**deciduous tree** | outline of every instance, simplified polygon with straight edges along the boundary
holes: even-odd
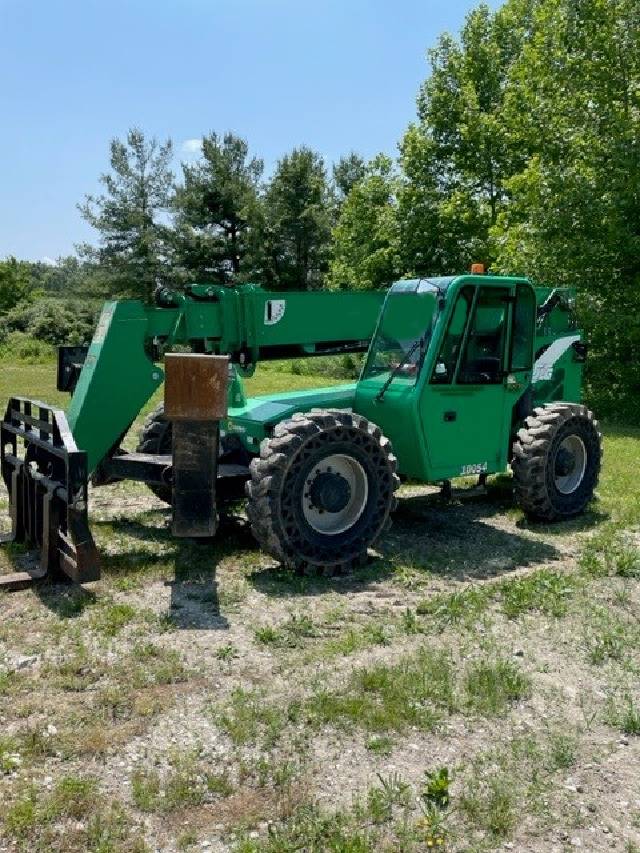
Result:
[[[545,0],[538,5],[529,38],[513,70],[506,95],[507,114],[521,138],[518,144],[529,149],[529,161],[506,185],[512,201],[499,217],[493,232],[500,270],[530,274],[539,281],[570,284],[578,288],[580,315],[592,345],[588,374],[590,402],[601,412],[628,418],[640,416],[640,364],[636,356],[640,345],[640,99],[640,8],[635,0]]]
[[[338,222],[333,233],[333,252],[329,281],[332,288],[361,289],[373,289],[387,286],[400,275],[402,268],[400,235],[397,217],[397,203],[398,177],[391,158],[380,154],[366,167],[364,175],[352,187],[343,204]]]
[[[17,261],[15,257],[9,257],[0,262],[0,314],[4,314],[20,303],[32,299],[35,294],[28,263]]]

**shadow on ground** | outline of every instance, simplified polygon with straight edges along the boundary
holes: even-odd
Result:
[[[138,539],[142,545],[139,549],[125,548],[122,553],[104,555],[103,577],[114,580],[121,577],[123,581],[139,572],[141,583],[145,575],[165,577],[165,585],[171,589],[169,610],[167,616],[174,628],[223,630],[229,627],[228,621],[222,613],[218,577],[219,564],[226,558],[240,556],[249,551],[255,552],[255,544],[246,524],[238,518],[222,516],[215,538],[191,539],[176,538],[172,534],[167,510],[150,510],[133,519],[117,518],[95,524],[98,543],[102,537],[99,532],[102,525],[129,543]]]
[[[561,559],[566,555],[560,548],[542,538],[553,529],[551,525],[538,526],[515,520],[510,488],[499,483],[491,485],[487,495],[446,501],[437,490],[405,495],[400,498],[391,529],[376,546],[379,556],[363,569],[348,576],[328,579],[295,577],[277,568],[267,568],[253,573],[248,580],[260,591],[270,595],[287,596],[321,594],[329,590],[346,593],[357,592],[408,570],[418,576],[439,577],[461,582],[477,581],[501,576],[531,566],[547,564]],[[585,517],[561,524],[558,532],[565,535],[594,526],[604,516],[594,511]]]
[[[103,577],[126,590],[128,581],[134,587],[163,577],[171,590],[169,609],[166,616],[173,628],[225,630],[229,624],[222,612],[218,575],[219,564],[230,557],[237,566],[238,576],[266,595],[280,597],[319,595],[332,591],[339,593],[357,593],[407,571],[418,577],[438,577],[460,582],[477,581],[497,577],[531,566],[546,564],[562,559],[567,552],[547,539],[571,535],[592,528],[608,517],[594,505],[585,515],[559,524],[540,525],[527,522],[513,506],[510,479],[495,479],[484,496],[447,500],[436,490],[423,490],[401,496],[392,528],[377,545],[378,557],[353,574],[331,578],[299,576],[270,562],[264,567],[247,522],[238,516],[222,517],[216,538],[203,540],[176,539],[172,536],[167,509],[149,509],[134,516],[93,520],[92,524],[103,559]],[[91,590],[50,583],[37,586],[37,592],[44,604],[63,618],[72,618],[97,599]],[[112,548],[114,538],[122,548]]]
[[[560,558],[561,553],[555,546],[536,537],[520,533],[513,523],[490,523],[495,516],[504,512],[504,507],[498,502],[475,498],[455,502],[446,502],[437,494],[411,496],[400,500],[392,528],[381,544],[380,549],[385,558],[455,580],[464,581],[490,578],[535,564],[551,562]]]
[[[255,553],[255,545],[245,524],[235,519],[222,518],[216,539],[179,539],[172,536],[167,510],[149,510],[133,518],[92,519],[92,526],[102,565],[101,578],[121,589],[134,588],[163,577],[171,592],[166,618],[174,628],[225,630],[230,626],[221,609],[217,571],[220,561],[229,556],[235,556],[248,549]],[[90,586],[81,586],[71,583],[63,575],[36,583],[31,588],[47,608],[63,619],[71,619],[81,615],[87,607],[98,603],[101,593]],[[4,561],[11,571],[20,571],[38,559],[38,554],[19,545],[3,550]],[[114,539],[122,546],[121,550],[112,548]]]

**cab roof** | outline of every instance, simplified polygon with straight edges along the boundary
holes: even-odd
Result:
[[[398,281],[393,284],[390,289],[392,293],[412,293],[435,292],[444,292],[458,276],[449,276],[447,277],[436,277],[408,279]]]
[[[498,284],[507,284],[528,282],[527,278],[480,274],[463,274],[452,276],[426,277],[400,280],[392,284],[389,292],[396,293],[421,293],[430,292],[445,293],[453,283],[463,279],[473,283]]]

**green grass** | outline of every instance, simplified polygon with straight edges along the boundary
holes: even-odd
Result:
[[[629,539],[629,535],[620,523],[611,522],[602,526],[589,540],[585,545],[580,560],[580,566],[584,574],[591,577],[619,577],[631,579],[640,579],[640,551],[636,543],[632,544]]]
[[[268,833],[258,838],[242,837],[235,848],[236,853],[283,853],[296,850],[323,851],[356,851],[400,850],[411,853],[434,849],[487,851],[498,849],[508,839],[514,838],[523,815],[540,831],[548,826],[550,801],[557,797],[555,786],[560,784],[575,761],[577,741],[570,732],[553,730],[544,735],[522,735],[476,753],[470,762],[452,768],[444,766],[425,772],[422,781],[410,786],[395,772],[378,774],[377,782],[356,798],[352,806],[336,812],[326,811],[312,800],[303,801],[292,812],[271,822]],[[520,849],[516,841],[510,848]]]
[[[22,763],[22,757],[20,751],[20,743],[17,737],[13,736],[0,736],[0,775],[9,775],[18,769]]]
[[[132,774],[131,785],[132,799],[139,810],[149,813],[158,812],[165,814],[181,809],[198,806],[205,802],[209,795],[227,797],[233,792],[233,786],[225,775],[212,772],[199,761],[196,753],[184,753],[171,756],[170,768],[163,776],[157,770],[145,769],[138,769]]]
[[[441,593],[419,602],[415,610],[419,616],[425,616],[439,624],[462,624],[466,626],[470,626],[487,611],[495,593],[490,586],[469,586],[461,590],[450,593]]]
[[[640,640],[640,632],[635,620],[631,623],[621,618],[608,607],[594,607],[590,614],[586,614],[584,620],[585,642],[589,661],[593,664],[600,665],[610,661],[622,661],[637,647]]]
[[[122,629],[136,620],[137,612],[131,605],[121,602],[104,602],[100,606],[92,608],[90,622],[92,628],[97,632],[111,638],[116,636]]]
[[[384,756],[390,755],[393,751],[394,743],[393,739],[385,735],[379,735],[377,736],[372,736],[366,743],[366,749],[377,755]]]
[[[351,726],[377,733],[403,731],[410,727],[433,731],[447,715],[463,711],[491,716],[504,713],[512,703],[529,695],[531,687],[529,678],[512,662],[501,660],[475,661],[462,670],[447,651],[426,646],[396,664],[378,664],[352,672],[348,686],[341,690],[319,689],[308,702],[306,709],[315,725]]]
[[[523,577],[502,582],[499,590],[502,609],[509,618],[516,618],[527,612],[538,611],[546,615],[558,617],[566,615],[569,601],[576,591],[576,579],[570,574],[543,569]]]
[[[605,425],[603,429],[604,437],[604,461],[602,474],[598,490],[600,500],[597,508],[604,516],[609,516],[610,520],[628,527],[640,523],[640,501],[638,497],[638,449],[640,437],[640,427]]]
[[[468,709],[476,713],[488,716],[505,713],[513,702],[528,697],[531,692],[531,682],[527,675],[523,673],[517,665],[511,661],[500,659],[496,660],[481,660],[471,663],[466,670],[464,678],[465,704]]]
[[[425,730],[433,730],[444,716],[455,710],[455,668],[451,656],[446,652],[425,647],[416,654],[397,664],[378,664],[354,671],[347,689],[334,691],[319,689],[309,701],[307,710],[316,724],[346,725],[359,727],[371,732],[401,731],[412,725]]]
[[[352,815],[347,812],[330,813],[322,811],[316,804],[304,804],[286,821],[271,827],[268,837],[261,839],[246,838],[239,841],[235,847],[235,853],[287,853],[295,851],[333,851],[341,853],[374,853],[378,849],[375,832],[367,829],[358,827]]]
[[[419,602],[416,608],[416,615],[427,618],[421,623],[423,627],[432,626],[436,629],[444,625],[455,625],[469,629],[485,615],[497,601],[508,619],[516,619],[530,612],[538,612],[549,616],[562,617],[566,615],[571,601],[579,587],[579,580],[570,573],[541,569],[525,576],[481,585],[469,586],[451,593],[440,593]]]
[[[3,363],[0,372],[0,399],[4,400],[13,395],[24,396],[42,400],[53,405],[65,406],[70,398],[67,394],[56,390],[56,366],[54,361],[49,363],[36,365]]]
[[[213,709],[214,718],[218,725],[229,737],[234,745],[242,745],[248,742],[255,742],[259,739],[267,745],[271,745],[280,737],[287,723],[287,715],[286,710],[270,702],[262,692],[245,690],[237,687],[233,692],[230,699],[224,706]]]
[[[72,776],[63,776],[48,795],[42,796],[33,788],[29,790],[16,802],[8,808],[4,816],[4,824],[7,830],[19,838],[28,838],[44,826],[66,818],[80,820],[90,815],[97,803],[97,788],[95,779]]]
[[[604,720],[624,734],[635,736],[640,736],[640,707],[631,695],[628,693],[618,697],[611,697],[608,702]]]
[[[56,390],[56,366],[54,360],[44,364],[13,364],[9,362],[3,362],[0,372],[0,400],[4,400],[13,395],[26,396],[65,408],[68,404],[69,395]],[[338,384],[347,381],[316,374],[305,375],[286,372],[278,372],[265,365],[258,367],[254,376],[245,381],[246,393],[253,396],[272,393],[282,393]],[[144,408],[144,415],[162,401],[162,389],[159,389]]]
[[[156,686],[175,684],[187,681],[190,673],[177,650],[163,647],[148,641],[135,644],[132,648],[130,654],[122,660],[115,668],[115,677],[118,681],[135,689]]]
[[[466,821],[476,829],[481,831],[494,840],[508,839],[518,820],[518,803],[517,790],[512,783],[512,779],[510,775],[502,773],[495,773],[479,784],[471,783],[467,785],[460,796],[459,807]]]
[[[551,772],[562,769],[565,770],[571,768],[576,764],[578,753],[578,740],[577,736],[569,731],[551,731],[548,737],[546,767]]]
[[[310,662],[317,660],[330,660],[334,658],[348,656],[377,645],[384,646],[390,644],[390,626],[374,622],[360,626],[351,626],[319,644],[309,651],[304,660]],[[406,615],[403,615],[403,624],[406,624]]]

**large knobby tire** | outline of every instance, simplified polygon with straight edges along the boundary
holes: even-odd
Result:
[[[139,440],[136,450],[141,453],[158,454],[172,454],[172,423],[164,416],[164,405],[160,403],[147,417],[139,434]],[[170,485],[164,486],[148,484],[148,488],[161,500],[170,505],[172,501],[172,490]]]
[[[260,457],[251,462],[251,478],[247,485],[247,512],[254,535],[263,549],[287,567],[303,573],[318,573],[326,575],[348,571],[366,561],[368,549],[390,523],[390,515],[396,504],[394,493],[398,485],[397,462],[390,445],[377,426],[358,414],[340,410],[313,410],[304,414],[297,414],[277,425],[272,437],[262,441]]]
[[[592,497],[599,477],[602,453],[602,437],[592,412],[583,405],[559,402],[536,408],[519,431],[513,449],[512,467],[514,475],[516,499],[529,517],[536,520],[549,521],[572,517],[582,512]]]

